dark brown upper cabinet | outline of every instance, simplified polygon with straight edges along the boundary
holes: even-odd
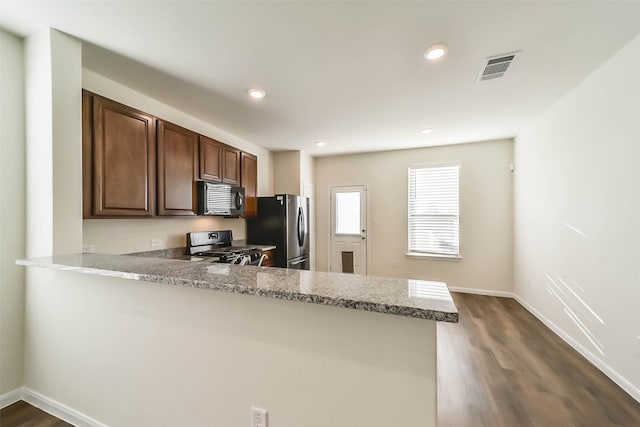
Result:
[[[241,181],[241,151],[235,148],[210,138],[200,135],[200,171],[199,178],[204,180],[227,183],[227,184],[239,186]]]
[[[245,190],[245,217],[249,217],[257,215],[257,157],[249,153],[241,152],[241,184]]]
[[[220,142],[204,136],[200,134],[199,138],[200,150],[200,168],[199,179],[217,182],[222,182],[222,150],[224,145]]]
[[[195,190],[195,180],[205,180],[246,187],[246,217],[257,214],[257,157],[225,144],[127,106],[84,90],[82,96],[83,218],[171,216],[195,216],[197,197]]]
[[[227,184],[239,186],[241,181],[241,170],[240,161],[241,151],[227,145],[223,145],[222,150],[222,182]]]
[[[119,216],[150,216],[154,215],[155,173],[155,121],[154,117],[113,101],[85,92],[83,96],[83,176],[86,180],[84,192],[84,217]]]
[[[166,121],[162,120],[157,120],[156,130],[157,134],[157,214],[163,216],[192,216],[196,214],[196,197],[194,191],[194,181],[198,179],[198,134]]]

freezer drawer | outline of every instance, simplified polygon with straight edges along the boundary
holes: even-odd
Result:
[[[310,260],[309,256],[303,256],[297,258],[291,259],[287,261],[287,268],[294,269],[309,270],[310,268]]]

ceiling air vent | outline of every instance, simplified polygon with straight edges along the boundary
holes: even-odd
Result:
[[[491,80],[504,77],[511,65],[519,55],[520,51],[518,51],[486,58],[477,81]]]

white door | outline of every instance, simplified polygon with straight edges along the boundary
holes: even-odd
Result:
[[[330,271],[335,272],[353,273],[367,275],[367,218],[366,213],[367,199],[366,186],[350,186],[348,187],[331,187],[330,256]]]

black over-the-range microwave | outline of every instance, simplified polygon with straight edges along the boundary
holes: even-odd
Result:
[[[245,191],[243,187],[238,187],[220,183],[215,183],[204,181],[197,181],[197,215],[219,216],[236,217],[244,215],[245,209]]]

